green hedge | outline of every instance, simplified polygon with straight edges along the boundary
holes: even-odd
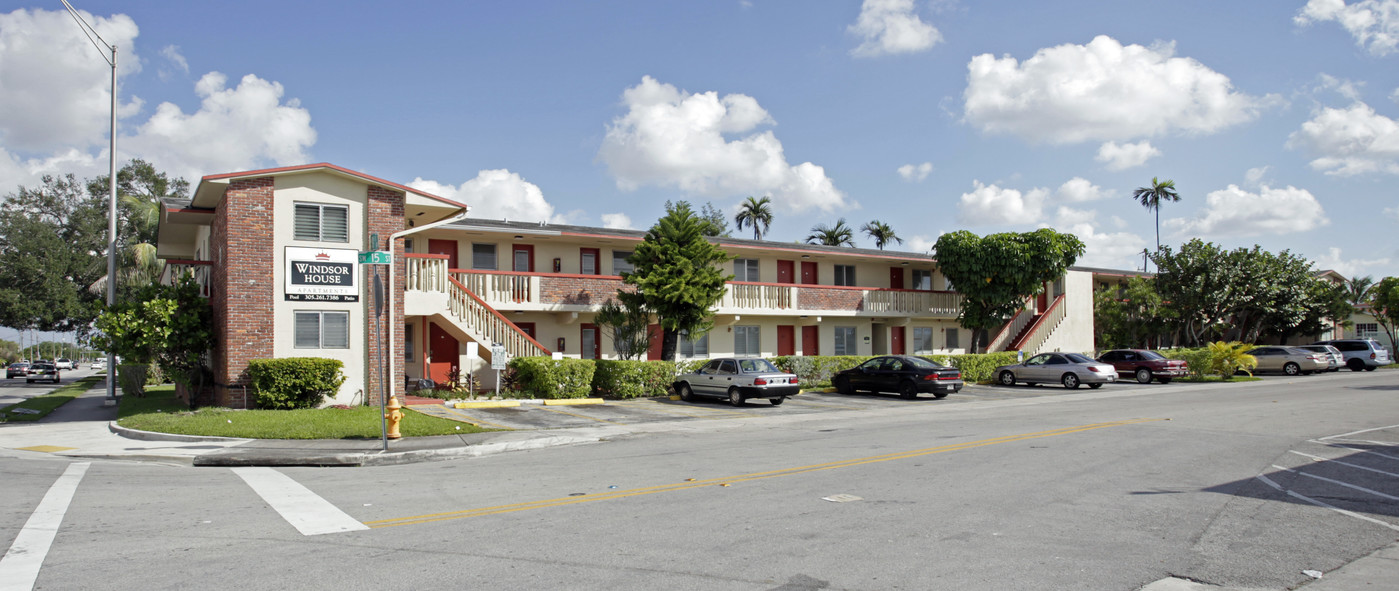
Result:
[[[302,358],[256,359],[250,361],[247,369],[257,406],[262,409],[287,410],[319,407],[327,396],[333,396],[346,379],[342,372],[343,364],[340,360],[303,357]]]
[[[546,399],[587,398],[591,393],[595,365],[593,360],[574,359],[568,358],[557,360],[547,357],[519,357],[509,361],[509,367],[514,373],[514,385],[529,396]]]
[[[1196,379],[1204,379],[1210,372],[1212,356],[1208,348],[1177,348],[1157,351],[1169,359],[1183,360],[1187,362],[1190,377]]]
[[[781,356],[770,358],[774,365],[783,371],[797,375],[800,381],[807,387],[828,383],[834,373],[847,369],[855,367],[871,358],[871,356]]]
[[[625,399],[667,394],[670,385],[676,375],[676,363],[664,361],[613,360],[596,360],[592,382],[593,390],[599,394]]]
[[[996,367],[1017,363],[1018,353],[1014,351],[1007,351],[987,354],[969,354],[950,356],[948,364],[961,370],[963,382],[972,383],[982,383],[991,381],[994,376],[992,375]]]

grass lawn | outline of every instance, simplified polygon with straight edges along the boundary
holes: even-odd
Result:
[[[235,410],[211,407],[191,411],[181,402],[174,398],[174,385],[151,387],[143,399],[122,395],[118,411],[118,424],[124,427],[141,430],[176,434],[267,439],[334,439],[357,438],[378,439],[381,435],[381,420],[378,406],[364,407],[293,410]],[[471,424],[429,416],[404,408],[404,418],[400,424],[400,431],[405,437],[473,433],[491,431]]]
[[[58,388],[51,393],[29,399],[0,409],[0,422],[34,422],[46,416],[59,407],[71,401],[80,395],[95,383],[102,381],[101,377],[86,377]],[[13,412],[17,409],[27,409],[38,411],[37,414],[26,414]]]

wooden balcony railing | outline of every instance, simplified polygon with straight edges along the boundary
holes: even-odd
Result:
[[[178,278],[191,275],[200,286],[200,295],[206,298],[210,297],[210,286],[213,261],[177,260],[166,260],[159,282],[164,285],[174,285]]]

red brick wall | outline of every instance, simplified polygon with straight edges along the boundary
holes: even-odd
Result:
[[[252,407],[253,403],[245,395],[248,380],[246,370],[249,359],[272,357],[274,333],[273,310],[276,287],[274,283],[275,252],[273,246],[273,177],[231,180],[221,205],[217,208],[211,234],[211,242],[215,266],[211,284],[211,296],[217,340],[213,362],[215,386],[214,404],[238,408]]]
[[[405,193],[370,184],[368,188],[368,196],[365,250],[382,250],[389,236],[404,229],[405,205]],[[395,246],[395,307],[388,329],[394,331],[395,375],[390,378],[394,393],[401,396],[404,392],[405,361],[403,356],[404,330],[404,287],[406,278],[401,239]],[[372,297],[367,297],[363,300],[365,304],[365,314],[369,324],[369,348],[365,366],[368,373],[365,377],[367,402],[377,405],[383,389],[381,385],[383,375],[381,354],[387,343],[384,332],[383,320],[375,317]],[[379,244],[368,244],[368,233],[378,233]],[[381,281],[387,281],[387,266],[381,266]],[[373,287],[372,279],[366,279],[366,294]]]
[[[601,305],[614,296],[620,288],[626,287],[628,291],[633,288],[624,284],[618,278],[542,276],[540,280],[540,299],[543,304]]]
[[[806,310],[863,310],[863,295],[861,290],[855,289],[825,289],[809,287],[798,287],[798,299],[801,309]]]

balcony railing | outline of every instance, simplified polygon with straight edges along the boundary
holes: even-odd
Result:
[[[448,281],[448,261],[450,257],[446,255],[414,254],[407,254],[405,260],[406,290],[413,291],[447,292]]]
[[[1026,336],[1020,350],[1025,352],[1026,356],[1036,354],[1066,316],[1067,307],[1064,303],[1065,295],[1058,295],[1052,302]]]
[[[200,295],[207,298],[210,294],[210,283],[212,272],[212,261],[176,260],[166,260],[159,282],[164,285],[174,285],[179,278],[191,275],[200,286]]]

